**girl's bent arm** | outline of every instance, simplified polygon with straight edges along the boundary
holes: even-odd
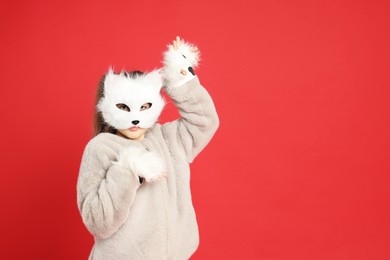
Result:
[[[118,230],[128,217],[129,210],[134,200],[137,190],[140,186],[139,177],[126,168],[119,164],[113,164],[112,162],[117,155],[114,150],[107,145],[104,140],[100,140],[102,136],[97,136],[89,142],[84,151],[81,163],[77,187],[78,206],[84,223],[90,232],[97,238],[105,238],[109,237]]]

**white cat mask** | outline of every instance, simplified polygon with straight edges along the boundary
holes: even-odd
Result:
[[[111,68],[105,76],[104,85],[104,95],[98,103],[97,108],[102,114],[105,122],[116,129],[127,129],[136,126],[142,128],[151,128],[157,121],[159,116],[164,108],[165,102],[160,93],[163,82],[162,76],[158,70],[132,77],[123,72],[115,75]],[[128,111],[118,108],[119,103],[129,107]],[[151,104],[150,108],[142,110],[141,109],[146,104]]]

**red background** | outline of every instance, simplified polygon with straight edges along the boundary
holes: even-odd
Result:
[[[111,64],[116,68],[149,70],[160,66],[165,45],[178,35],[198,45],[202,53],[202,63],[198,71],[202,83],[211,93],[219,112],[221,125],[214,139],[192,165],[192,192],[200,228],[201,244],[192,259],[390,259],[390,193],[389,52],[389,1],[312,1],[308,0],[226,1],[46,1],[0,1],[1,109],[1,218],[0,259],[86,259],[93,243],[92,237],[83,225],[76,206],[76,181],[83,148],[91,136],[92,114],[97,81]],[[177,115],[171,103],[162,116],[162,121],[170,120]]]

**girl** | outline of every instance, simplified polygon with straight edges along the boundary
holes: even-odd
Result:
[[[137,72],[123,72],[116,74],[111,70],[103,77],[98,92],[95,121],[95,136],[86,146],[82,158],[77,187],[78,206],[84,223],[96,240],[89,258],[94,260],[141,259],[172,259],[176,260],[189,259],[198,247],[199,240],[197,224],[190,191],[190,170],[189,165],[210,140],[218,128],[219,120],[211,98],[205,89],[201,86],[193,68],[198,65],[199,49],[177,38],[164,54],[164,68],[148,73]],[[180,119],[161,125],[156,122],[164,106],[164,101],[160,93],[163,84],[166,91],[178,108],[181,115]]]

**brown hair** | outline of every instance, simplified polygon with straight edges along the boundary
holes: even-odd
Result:
[[[104,84],[106,75],[103,75],[99,81],[96,95],[94,115],[93,122],[93,136],[95,136],[101,133],[109,133],[116,134],[116,129],[105,122],[101,112],[97,110],[97,104],[99,103],[100,99],[104,97]],[[137,76],[145,74],[145,73],[141,71],[135,70],[136,71],[131,71],[129,72],[125,71],[121,72],[127,77],[135,78]]]

